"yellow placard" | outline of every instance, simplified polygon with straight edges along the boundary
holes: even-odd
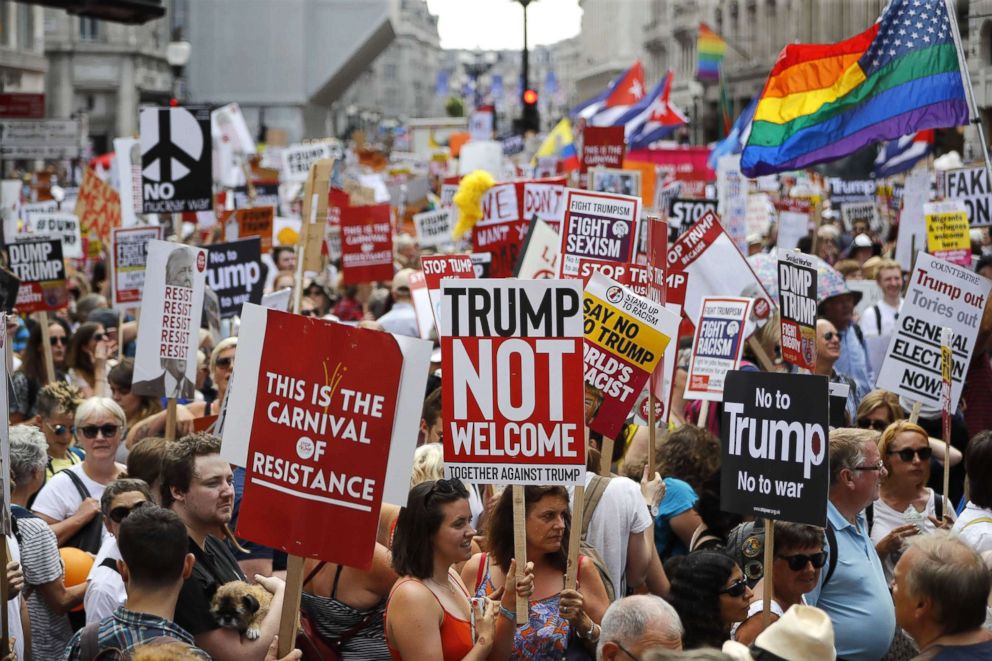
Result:
[[[927,231],[928,250],[931,254],[956,250],[965,250],[970,252],[971,246],[969,232],[968,216],[966,211],[952,211],[925,215]]]
[[[600,299],[586,292],[584,308],[584,335],[586,339],[602,349],[605,353],[615,355],[647,372],[653,372],[671,339],[656,329]]]

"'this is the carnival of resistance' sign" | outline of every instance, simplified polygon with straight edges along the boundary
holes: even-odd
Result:
[[[582,287],[578,281],[536,280],[443,280],[440,328],[442,355],[448,377],[443,380],[444,459],[446,477],[473,482],[504,484],[582,484],[585,474],[585,447],[583,421]]]
[[[820,526],[825,525],[829,475],[828,448],[828,379],[822,376],[776,373],[732,371],[726,377],[722,423],[721,510],[745,515]]]

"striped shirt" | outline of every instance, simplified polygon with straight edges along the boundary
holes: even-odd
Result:
[[[17,518],[17,527],[21,542],[21,561],[26,585],[35,588],[63,578],[63,569],[56,538],[48,524],[38,517],[27,516]],[[31,646],[34,659],[58,659],[72,635],[72,629],[67,616],[54,613],[47,605],[39,591],[32,589],[28,601],[28,611],[31,623]]]

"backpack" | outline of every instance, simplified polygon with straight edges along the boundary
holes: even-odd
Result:
[[[765,534],[763,518],[753,522],[744,522],[732,529],[728,536],[726,548],[728,552],[735,560],[741,568],[749,587],[753,588],[763,576],[763,563]],[[836,568],[838,558],[836,534],[829,522],[824,531],[829,553],[826,573],[820,590],[828,584]]]
[[[608,571],[607,566],[598,550],[586,541],[588,529],[592,516],[602,497],[611,478],[594,475],[584,493],[584,501],[583,516],[581,524],[580,553],[590,559],[599,573],[606,591],[610,603],[616,599],[616,588]]]
[[[80,634],[79,661],[94,661],[113,660],[130,661],[133,655],[117,647],[101,647],[99,643],[99,631],[100,623],[96,622],[83,627]],[[155,646],[183,642],[175,638],[167,636],[159,636],[143,642],[143,646]]]
[[[95,555],[99,550],[102,544],[103,524],[103,516],[99,511],[94,517],[61,546],[74,547]],[[82,501],[92,497],[81,480],[72,470],[66,469],[59,472],[65,474],[73,483]]]

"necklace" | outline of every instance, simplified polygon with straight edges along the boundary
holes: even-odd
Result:
[[[448,577],[448,585],[443,585],[434,580],[432,577],[425,579],[425,582],[429,582],[439,589],[445,591],[449,593],[453,593],[453,590],[450,584],[450,577]]]

